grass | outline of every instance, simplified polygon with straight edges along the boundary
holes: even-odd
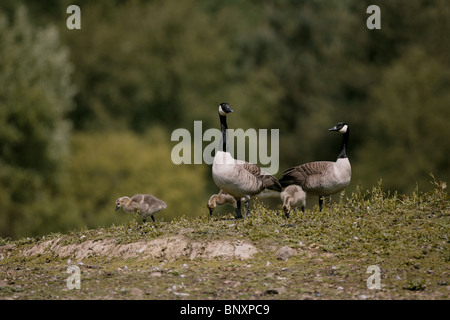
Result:
[[[67,234],[52,234],[37,238],[12,241],[0,238],[0,298],[23,299],[448,299],[450,291],[449,276],[449,200],[444,182],[433,180],[434,190],[427,193],[414,192],[411,196],[385,193],[381,183],[370,189],[357,188],[351,195],[341,194],[338,200],[327,203],[322,213],[315,208],[303,214],[295,211],[287,221],[280,210],[270,210],[262,203],[255,200],[251,216],[243,220],[224,220],[220,217],[209,218],[206,214],[196,218],[180,217],[172,221],[142,224],[136,220],[124,225],[74,231]],[[143,259],[138,256],[127,258],[92,255],[80,260],[60,256],[50,251],[26,257],[24,251],[53,239],[66,246],[113,239],[115,244],[132,244],[181,235],[194,243],[212,243],[216,241],[243,242],[253,244],[259,251],[249,259],[201,258],[191,259],[187,256],[175,259]],[[81,290],[70,290],[66,288],[67,266],[77,264],[81,271]],[[367,289],[367,279],[372,275],[366,271],[371,264],[380,267],[381,289]],[[286,260],[277,259],[277,250],[284,246],[292,248],[295,253]]]

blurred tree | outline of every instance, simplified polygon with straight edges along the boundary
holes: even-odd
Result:
[[[47,206],[54,206],[48,201],[39,202],[56,194],[62,182],[61,167],[68,156],[68,144],[70,125],[65,116],[72,106],[72,100],[75,91],[70,78],[72,68],[68,58],[68,50],[61,45],[56,27],[51,26],[40,28],[30,24],[27,10],[23,7],[19,7],[11,21],[0,13],[0,89],[0,189],[0,200],[3,217],[0,221],[0,235],[6,235],[44,228],[49,220],[63,218],[57,216],[55,210],[48,210]],[[41,209],[46,212],[47,216],[38,217]]]
[[[84,134],[80,133],[74,135],[73,144],[74,153],[69,168],[69,173],[71,177],[71,193],[76,202],[77,210],[80,211],[86,226],[92,227],[130,220],[134,217],[124,216],[123,212],[118,212],[120,216],[114,215],[115,199],[121,196],[131,196],[138,193],[150,193],[165,201],[169,207],[157,216],[166,221],[181,215],[191,216],[203,213],[207,214],[206,206],[207,197],[205,193],[204,166],[178,165],[173,164],[170,160],[171,148],[163,139],[168,135],[166,129],[156,127],[141,136],[129,131],[108,132]]]
[[[450,92],[448,88],[450,81],[450,69],[442,67],[442,63],[427,54],[420,48],[412,48],[403,57],[393,62],[392,67],[385,69],[381,83],[372,90],[374,110],[369,123],[368,132],[371,138],[358,151],[359,164],[355,170],[360,176],[365,177],[365,183],[369,185],[374,184],[382,176],[385,188],[402,192],[411,192],[415,187],[417,182],[422,190],[431,188],[429,173],[433,173],[437,177],[448,180],[450,176],[450,140],[445,137],[450,136],[449,122],[450,124]]]
[[[233,53],[228,40],[229,34],[222,27],[227,25],[230,15],[219,16],[215,19],[207,15],[197,1],[190,0],[181,2],[170,0],[144,3],[133,1],[118,5],[114,10],[101,4],[89,4],[82,8],[82,30],[74,32],[66,29],[64,36],[73,53],[72,57],[77,68],[74,76],[81,89],[76,98],[78,107],[71,114],[77,129],[123,127],[142,133],[151,125],[162,124],[173,129],[181,125],[192,124],[192,120],[202,118],[206,110],[210,110],[228,97],[226,90],[228,80],[233,71]]]
[[[272,0],[264,3],[258,28],[241,36],[239,43],[241,54],[239,62],[245,72],[257,75],[259,81],[268,78],[263,84],[269,84],[261,94],[270,106],[262,113],[270,115],[272,127],[280,128],[281,140],[282,167],[319,159],[331,159],[336,157],[337,148],[323,148],[323,144],[332,145],[333,138],[328,134],[327,129],[339,121],[347,121],[351,123],[354,117],[349,112],[352,106],[347,101],[356,97],[355,91],[361,91],[360,87],[352,92],[346,88],[355,88],[354,77],[362,78],[363,70],[359,69],[363,64],[358,52],[350,43],[353,39],[364,40],[364,34],[355,29],[361,13],[352,12],[351,1],[329,1],[325,2],[309,1],[296,2]]]

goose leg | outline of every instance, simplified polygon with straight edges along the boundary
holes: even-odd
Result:
[[[236,214],[235,218],[238,219],[239,219],[243,218],[241,212],[241,199],[236,199],[236,206],[237,204],[236,210]]]
[[[323,202],[324,198],[323,196],[319,196],[319,211],[321,212],[323,208]]]
[[[244,202],[246,211],[245,212],[245,217],[246,217],[250,214],[249,205],[249,201],[247,200]]]
[[[288,219],[290,216],[290,211],[286,211],[285,214],[286,219]]]

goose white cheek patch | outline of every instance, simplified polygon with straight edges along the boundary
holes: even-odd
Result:
[[[227,115],[226,112],[223,111],[220,105],[219,106],[218,111],[221,116],[226,116]]]
[[[339,133],[346,133],[348,128],[348,125],[344,125],[339,131]]]

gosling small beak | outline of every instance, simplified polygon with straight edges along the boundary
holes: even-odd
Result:
[[[120,206],[118,205],[116,205],[115,211],[119,210],[120,208]]]

